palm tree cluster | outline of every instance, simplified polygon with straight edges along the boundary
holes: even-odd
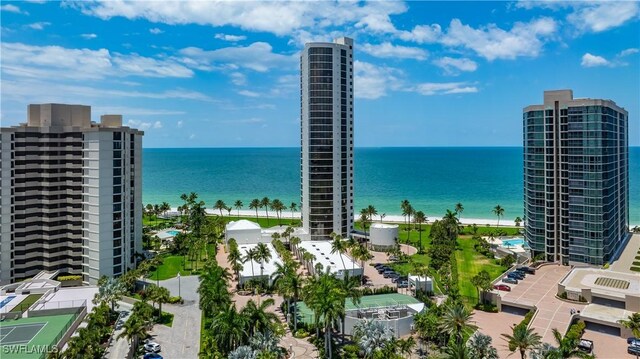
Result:
[[[167,212],[171,210],[171,206],[166,202],[162,202],[162,204],[147,204],[143,209],[143,214],[152,217],[154,217],[156,222],[156,227],[158,224],[158,216],[162,214],[163,216]]]
[[[355,324],[353,331],[353,337],[358,346],[359,350],[364,358],[386,358],[393,359],[410,358],[416,345],[416,341],[413,337],[397,340],[394,335],[393,330],[385,326],[382,322],[375,320],[364,319]]]
[[[434,221],[431,227],[430,233],[431,241],[431,246],[428,251],[431,258],[429,265],[433,270],[438,271],[450,264],[451,255],[455,249],[460,228],[459,225],[459,221],[457,217],[459,212],[453,212],[448,209],[442,219]]]
[[[111,326],[117,316],[116,312],[112,312],[106,300],[95,306],[86,318],[87,326],[83,328],[78,329],[78,335],[71,338],[67,343],[67,348],[64,352],[58,353],[58,357],[62,357],[70,359],[87,358],[92,358],[96,359],[104,357],[108,340],[112,330]]]
[[[365,236],[367,236],[367,226],[368,226],[372,223],[374,219],[373,219],[375,215],[378,215],[377,209],[372,205],[369,205],[366,207],[360,210],[360,216],[359,220],[363,229],[365,233]]]
[[[239,355],[235,351],[239,348],[250,344],[250,338],[262,337],[268,342],[272,342],[273,337],[277,338],[282,331],[279,325],[277,316],[267,309],[274,304],[273,299],[268,299],[258,304],[251,299],[243,309],[239,311],[231,300],[231,295],[228,289],[230,275],[226,269],[219,266],[214,260],[209,260],[206,265],[200,277],[200,284],[198,290],[200,297],[199,305],[210,324],[205,328],[204,339],[200,354],[205,357],[215,357],[215,354],[230,355]],[[259,351],[259,355],[275,355],[282,358],[283,352],[280,348],[276,350],[267,346],[252,346],[253,350]],[[240,352],[246,351],[244,347]]]

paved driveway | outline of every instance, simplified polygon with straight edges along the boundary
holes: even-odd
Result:
[[[497,350],[500,358],[505,358],[511,354],[508,348],[507,341],[500,335],[505,334],[511,334],[513,326],[521,322],[525,318],[522,316],[505,312],[495,313],[491,313],[480,311],[474,311],[473,319],[478,327],[480,332],[491,337],[492,339],[492,344]],[[511,356],[513,358],[518,358],[520,354],[516,353]]]
[[[197,291],[199,284],[198,276],[181,276],[178,280],[178,277],[173,278],[159,281],[159,285],[166,288],[170,291],[172,296],[176,296],[180,295],[185,301],[199,301]],[[157,281],[150,279],[145,279],[145,281],[152,284],[156,284]]]
[[[536,330],[542,337],[544,342],[554,343],[552,328],[558,329],[561,333],[565,333],[571,320],[571,308],[580,311],[586,306],[583,304],[571,303],[560,300],[556,298],[558,282],[569,272],[571,268],[567,266],[548,265],[542,267],[537,270],[535,275],[529,275],[517,285],[510,285],[513,291],[509,292],[501,292],[502,300],[503,304],[515,303],[531,305],[537,307],[538,311],[530,326]]]
[[[617,260],[611,264],[610,270],[624,273],[637,274],[637,272],[631,271],[630,268],[635,260],[636,261],[635,257],[639,255],[637,253],[640,247],[640,234],[634,234],[627,244],[625,248]]]
[[[155,341],[161,345],[162,349],[161,354],[164,358],[197,359],[199,352],[201,313],[197,303],[194,301],[189,304],[181,305],[173,305],[167,304],[163,305],[163,311],[174,314],[174,318],[172,327],[156,324],[150,333]]]

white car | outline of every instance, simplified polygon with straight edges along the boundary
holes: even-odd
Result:
[[[147,342],[144,346],[145,351],[149,352],[153,352],[156,353],[161,351],[161,347],[160,344],[153,342]]]

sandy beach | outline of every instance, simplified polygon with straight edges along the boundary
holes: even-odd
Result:
[[[468,225],[475,224],[479,226],[495,226],[499,223],[497,219],[488,219],[464,218],[464,212],[460,222],[463,224]],[[233,209],[231,212],[231,217],[237,217],[238,213],[242,217],[255,217],[256,213],[255,210],[246,210],[248,209],[237,210]],[[382,222],[389,223],[405,223],[405,217],[398,215],[393,215],[387,214],[382,220]],[[281,214],[282,218],[293,218],[300,219],[301,215],[299,211],[291,213],[291,211],[283,211]],[[515,226],[514,220],[500,219],[500,226],[511,227]],[[441,216],[431,215],[427,215],[428,223],[429,223],[442,218]],[[206,209],[206,213],[214,215],[220,215],[220,211],[213,209]],[[264,209],[258,209],[258,217],[266,217]],[[275,211],[268,211],[269,218],[277,218]],[[222,210],[223,216],[227,217],[229,212]],[[374,221],[380,221],[380,215],[374,217]],[[172,211],[177,211],[177,208],[172,208]]]

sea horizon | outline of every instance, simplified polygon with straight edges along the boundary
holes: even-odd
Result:
[[[492,210],[497,204],[506,209],[502,220],[512,221],[516,217],[523,217],[522,166],[522,146],[484,146],[426,147],[400,146],[395,147],[356,147],[354,158],[354,211],[357,217],[360,209],[370,204],[376,207],[380,214],[401,215],[400,202],[407,198],[416,210],[422,210],[429,218],[441,217],[447,209],[452,210],[459,201],[465,207],[461,217],[495,221]],[[173,208],[181,205],[180,194],[196,191],[209,209],[220,198],[231,208],[236,200],[242,200],[246,211],[252,198],[278,198],[288,206],[291,202],[300,203],[300,180],[299,147],[185,147],[179,148],[143,148],[143,204],[168,202]],[[640,192],[636,186],[640,181],[640,147],[634,145],[630,150],[630,224],[640,224]]]

